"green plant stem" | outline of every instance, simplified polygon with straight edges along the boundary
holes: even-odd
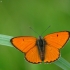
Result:
[[[61,57],[56,61],[53,63],[55,64],[64,70],[70,70],[70,63],[63,58]]]

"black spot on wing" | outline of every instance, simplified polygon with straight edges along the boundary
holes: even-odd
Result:
[[[58,33],[57,36],[58,38]]]

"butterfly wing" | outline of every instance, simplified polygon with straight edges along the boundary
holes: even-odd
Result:
[[[16,37],[11,39],[11,42],[14,46],[15,47],[21,51],[25,53],[25,57],[27,61],[34,63],[38,63],[42,61],[41,60],[39,56],[38,50],[36,44],[36,38],[32,37],[28,37],[24,36],[26,37]]]
[[[35,47],[31,48],[31,50],[29,50],[26,54],[26,60],[30,62],[35,64],[40,63],[42,62],[40,58],[39,52],[38,51],[38,47],[37,46],[33,46]]]
[[[44,62],[52,62],[58,59],[60,54],[59,51],[60,48],[62,48],[69,38],[69,32],[65,31],[63,32],[59,32],[51,34],[48,35],[44,37],[45,42],[46,40],[45,53],[45,57]]]
[[[26,53],[28,51],[33,47],[34,47],[34,46],[36,43],[36,38],[32,37],[28,37],[27,36],[23,37],[15,37],[11,39],[11,42],[14,46],[15,47],[21,51]]]
[[[58,59],[60,54],[58,49],[54,47],[50,46],[52,45],[47,45],[45,49],[46,49],[45,53],[45,57],[44,62],[48,62],[49,63],[54,61]]]

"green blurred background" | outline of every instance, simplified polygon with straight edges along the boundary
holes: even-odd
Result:
[[[50,33],[52,33],[62,31],[70,31],[70,0],[0,0],[0,34],[2,34],[11,36],[15,37],[13,36],[33,36],[38,37],[38,35],[36,33],[29,29],[29,25],[30,26],[36,31],[40,34],[50,25],[52,26],[42,35],[44,36]],[[22,53],[18,50],[12,47],[6,46],[4,46],[0,45],[0,70],[62,70],[62,69],[55,65],[54,62],[49,64],[45,63],[37,64],[32,64],[28,62],[24,59],[24,57],[23,53]],[[69,43],[70,41],[68,41],[64,47],[65,48],[61,49],[61,56],[69,62],[70,62],[70,43]]]

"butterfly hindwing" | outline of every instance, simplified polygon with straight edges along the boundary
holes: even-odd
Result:
[[[54,47],[53,47],[50,45],[46,45],[45,48],[45,57],[44,62],[48,62],[49,63],[54,61],[58,59],[60,54],[58,49]]]
[[[32,48],[25,54],[26,60],[32,63],[36,63],[34,64],[41,63],[42,62],[40,58],[40,57],[39,53],[38,48],[39,47],[35,46]]]

